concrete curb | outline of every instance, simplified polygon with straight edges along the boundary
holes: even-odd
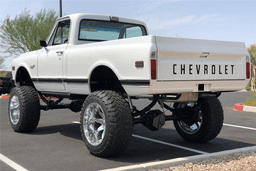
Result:
[[[2,94],[0,97],[0,99],[9,99],[9,95],[5,94]]]
[[[235,110],[243,111],[250,112],[255,112],[256,114],[256,107],[252,106],[248,106],[243,104],[235,104]]]
[[[248,153],[254,151],[256,151],[256,146],[252,146],[250,147],[240,148],[236,149],[218,152],[206,154],[199,155],[182,158],[179,158],[161,161],[141,164],[129,166],[126,166],[117,168],[102,170],[100,171],[117,171],[115,170],[122,171],[141,171],[158,169],[162,169],[180,165],[188,163],[194,163],[199,162],[212,158],[219,158],[230,155],[243,152],[244,153]]]
[[[9,99],[9,96],[0,96],[0,99]]]

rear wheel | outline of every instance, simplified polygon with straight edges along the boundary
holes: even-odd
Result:
[[[124,98],[119,94],[113,91],[98,91],[94,92],[87,97],[83,105],[80,118],[81,126],[81,132],[82,138],[89,151],[93,154],[97,156],[113,156],[118,154],[125,150],[129,143],[132,135],[132,116],[128,104]]]
[[[188,103],[181,103],[177,104],[177,102],[174,107],[177,107],[179,112],[177,113],[180,117],[180,119],[178,119],[174,120],[174,125],[177,131],[182,138],[188,141],[193,142],[206,142],[211,140],[215,138],[220,132],[222,128],[224,118],[223,114],[223,110],[220,102],[217,98],[213,97],[215,98],[205,98],[199,99],[197,103],[193,107],[189,107]]]
[[[37,93],[37,92],[33,87],[27,86],[23,86],[19,88],[17,87],[13,88],[10,95],[8,107],[9,120],[14,131],[19,132],[32,132],[37,126],[39,122],[40,116],[40,106],[39,99]]]

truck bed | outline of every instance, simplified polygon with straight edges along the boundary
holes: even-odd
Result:
[[[139,95],[162,94],[204,92],[219,92],[236,91],[244,89],[250,79],[250,74],[248,76],[248,71],[250,72],[250,56],[246,48],[244,43],[238,42],[193,39],[169,37],[153,36],[155,41],[150,42],[155,45],[157,54],[156,59],[156,79],[151,79],[148,87],[141,85],[133,88],[132,86],[124,86],[129,95]]]

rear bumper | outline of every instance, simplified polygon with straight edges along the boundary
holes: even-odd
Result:
[[[249,82],[249,78],[245,80],[229,80],[213,81],[215,80],[207,81],[164,81],[150,80],[150,84],[148,86],[130,85],[125,85],[124,87],[127,93],[131,96],[149,95],[156,94],[171,94],[176,93],[197,92],[219,92],[236,91],[243,90]]]
[[[249,79],[247,80],[237,80],[207,81],[170,81],[166,82],[162,81],[157,81],[151,80],[150,83],[150,93],[155,94],[172,93],[191,92],[217,92],[232,91],[236,91],[243,90],[248,83]]]

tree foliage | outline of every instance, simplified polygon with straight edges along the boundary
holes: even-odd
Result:
[[[6,54],[5,56],[2,49],[0,49],[0,71],[2,71],[6,69],[6,66],[4,64],[5,61],[7,57]]]
[[[18,15],[12,20],[9,15],[1,24],[0,29],[0,38],[1,40],[0,45],[1,49],[4,49],[4,53],[7,53],[11,55],[18,55],[30,51],[36,50],[40,48],[40,40],[46,40],[57,18],[56,12],[51,9],[47,11],[44,9],[32,16],[29,11],[25,9],[22,13]]]
[[[256,65],[256,44],[254,45],[252,45],[249,47],[247,49],[250,54],[252,66],[251,80],[246,87],[246,90],[249,91],[249,90],[254,91],[255,89],[255,71],[256,67],[255,69]]]
[[[248,47],[248,51],[250,54],[251,58],[251,62],[255,67],[256,65],[256,45],[251,45],[249,49]]]
[[[5,60],[5,58],[1,56],[0,57],[0,70],[4,70],[5,68],[4,64],[3,64]]]

